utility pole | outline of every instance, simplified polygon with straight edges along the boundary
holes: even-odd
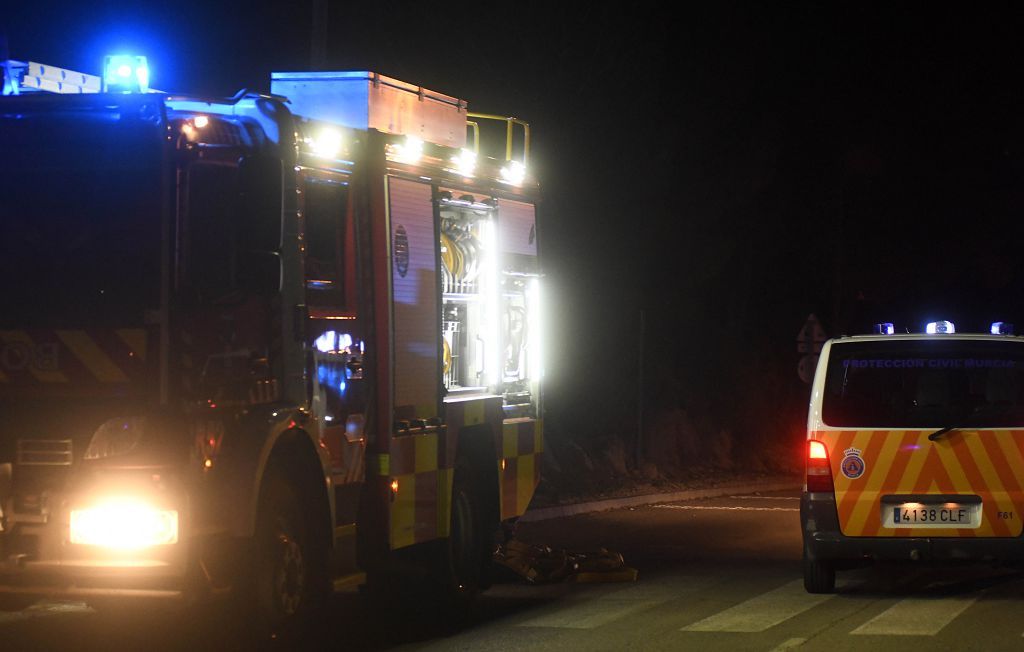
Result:
[[[641,468],[643,461],[643,449],[644,439],[643,435],[644,423],[644,353],[645,327],[645,311],[641,309],[639,315],[638,373],[637,390],[637,430],[635,442],[635,461],[637,469]]]
[[[310,64],[312,70],[322,70],[326,67],[327,51],[327,36],[328,0],[312,0],[311,48],[311,55]]]

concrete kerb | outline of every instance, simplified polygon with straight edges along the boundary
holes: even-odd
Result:
[[[798,489],[802,484],[797,480],[770,482],[726,484],[708,488],[657,494],[649,494],[542,508],[528,511],[519,519],[523,522],[538,521],[589,513],[600,512],[629,507],[718,497],[727,495]]]

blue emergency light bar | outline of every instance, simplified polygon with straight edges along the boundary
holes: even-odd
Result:
[[[889,322],[875,324],[874,329],[874,334],[886,335],[890,335],[894,334],[894,324]]]
[[[931,334],[954,334],[956,331],[955,326],[952,322],[943,320],[944,321],[929,322],[926,326],[926,333]]]
[[[103,91],[111,93],[146,93],[149,89],[149,67],[145,56],[129,55],[109,55],[105,57],[103,69]]]
[[[1001,322],[992,322],[990,330],[991,334],[996,335],[1014,335],[1014,327],[1012,323]]]

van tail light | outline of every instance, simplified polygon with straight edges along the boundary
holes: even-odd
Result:
[[[834,485],[826,446],[823,442],[816,440],[807,440],[806,474],[806,487],[808,492],[834,492]]]

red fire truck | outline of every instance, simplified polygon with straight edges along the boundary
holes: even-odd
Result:
[[[371,72],[274,72],[269,96],[242,91],[228,100],[178,95],[150,90],[144,57],[108,57],[101,77],[28,62],[4,61],[4,96],[0,98],[0,392],[0,592],[9,607],[35,596],[201,599],[218,594],[235,595],[272,624],[296,620],[338,586],[417,572],[449,595],[470,596],[486,587],[495,537],[526,510],[537,484],[542,438],[543,317],[536,212],[538,186],[528,172],[529,126],[515,118],[469,113],[465,101]],[[486,134],[496,124],[503,139],[497,157],[486,156]]]

